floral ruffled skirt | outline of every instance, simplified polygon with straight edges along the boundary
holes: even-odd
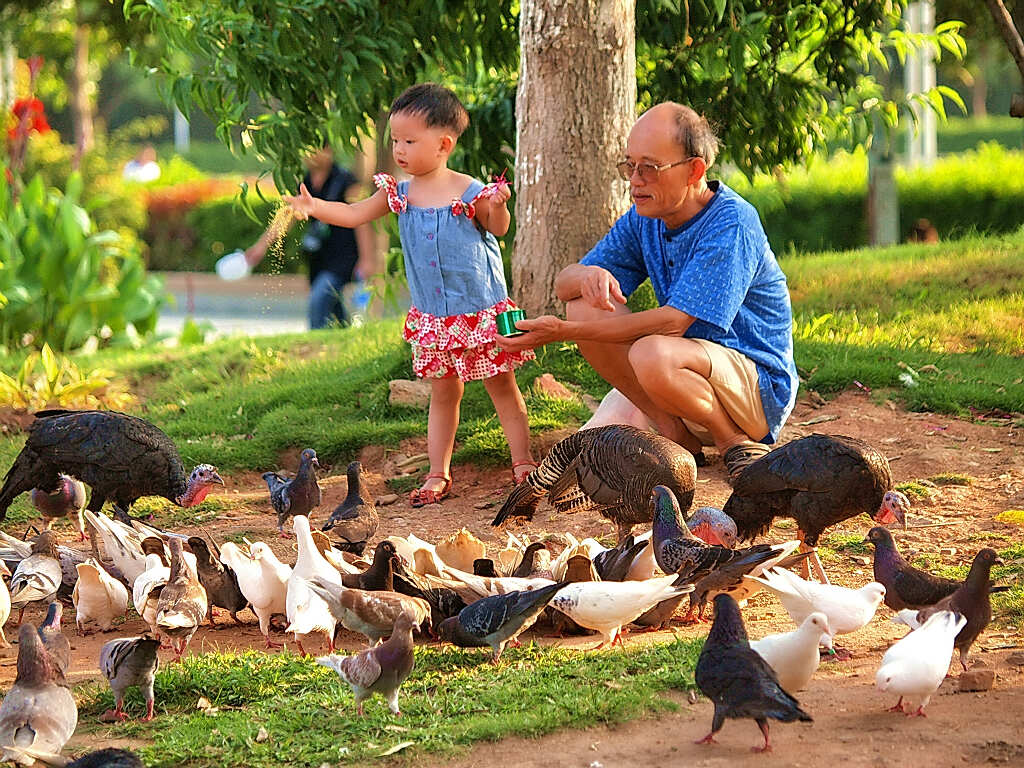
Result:
[[[457,376],[463,381],[482,380],[513,370],[535,357],[532,350],[509,352],[497,345],[494,340],[497,334],[496,315],[507,310],[519,308],[511,299],[503,299],[491,307],[472,313],[447,316],[435,316],[411,307],[403,327],[403,338],[412,345],[414,373],[421,378],[441,378]]]

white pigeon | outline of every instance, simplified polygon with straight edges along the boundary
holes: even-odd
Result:
[[[900,698],[891,711],[903,711],[903,698],[920,702],[917,710],[906,715],[924,716],[924,708],[941,684],[948,671],[954,647],[955,637],[966,623],[966,618],[951,611],[941,611],[934,614],[922,625],[899,640],[886,651],[876,676],[876,685],[879,691],[898,694]]]
[[[55,549],[46,547],[45,541],[55,542],[55,533],[46,530],[33,545],[34,553],[19,563],[10,579],[10,600],[12,607],[18,608],[23,612],[28,605],[34,602],[48,603],[55,599],[57,592],[61,585],[63,576],[60,562],[52,553]]]
[[[839,586],[807,581],[785,569],[773,568],[756,577],[748,577],[778,595],[784,607],[794,622],[799,626],[811,613],[820,612],[827,616],[831,639],[838,634],[851,633],[860,629],[870,622],[885,595],[885,587],[877,582],[871,582],[856,590]]]
[[[85,518],[103,543],[107,555],[125,578],[129,584],[134,585],[136,579],[147,568],[147,560],[141,546],[142,536],[134,529],[102,515],[97,515],[87,508],[84,513]]]
[[[652,579],[658,570],[654,548],[651,544],[636,555],[626,575],[625,580],[630,581],[640,581]],[[648,531],[633,538],[636,543],[643,541],[651,541],[653,531]]]
[[[820,659],[819,646],[824,638],[830,638],[831,632],[825,613],[816,612],[810,614],[797,629],[790,632],[770,635],[758,640],[751,640],[749,644],[774,670],[783,689],[792,695],[806,686],[819,666]]]
[[[107,573],[95,560],[90,558],[87,562],[76,565],[79,576],[74,587],[72,597],[76,612],[76,626],[80,634],[86,634],[98,630],[106,632],[113,629],[113,619],[127,615],[129,596],[126,587]]]
[[[898,611],[890,620],[893,624],[902,624],[907,626],[914,630],[919,628],[923,625],[918,619],[919,609],[904,608]]]
[[[644,581],[608,582],[581,582],[569,584],[558,592],[550,602],[549,606],[566,614],[581,626],[599,632],[602,638],[598,648],[618,640],[621,645],[621,628],[663,600],[693,591],[693,585],[672,585],[679,578],[673,574]]]
[[[161,555],[157,553],[152,553],[146,556],[146,562],[147,568],[133,582],[133,604],[137,612],[146,622],[156,637],[162,636],[157,629],[157,619],[159,595],[170,579],[170,569]]]
[[[568,560],[573,556],[583,552],[579,541],[570,533],[566,531],[565,536],[567,541],[567,545],[551,563],[550,569],[556,580],[562,580],[567,566]]]
[[[3,628],[10,616],[11,610],[11,604],[10,593],[5,582],[0,578],[0,647],[9,648],[10,644],[7,640]],[[0,560],[0,575],[7,576],[11,575],[10,571],[4,563]]]
[[[267,648],[281,647],[281,644],[272,642],[269,637],[270,621],[274,614],[287,615],[288,584],[293,569],[280,561],[265,542],[249,543],[248,554],[232,542],[225,542],[221,547],[220,561],[231,568],[237,576],[239,588],[245,598],[250,604],[259,621],[260,632],[264,635]]]
[[[311,535],[308,516],[296,515],[293,520],[298,549],[298,556],[287,585],[286,604],[286,615],[289,623],[285,631],[293,634],[301,652],[305,654],[302,644],[302,638],[315,632],[322,632],[326,637],[329,648],[333,652],[333,638],[337,622],[325,601],[310,589],[309,582],[315,578],[343,590],[340,573],[324,559],[316,548]]]

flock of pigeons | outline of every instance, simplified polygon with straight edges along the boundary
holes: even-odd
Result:
[[[918,704],[908,714],[920,714],[945,677],[954,648],[966,670],[970,648],[991,618],[991,567],[999,562],[993,549],[980,550],[964,583],[938,579],[903,560],[885,524],[905,521],[910,502],[894,488],[887,460],[871,447],[850,437],[811,435],[776,449],[743,470],[723,510],[703,506],[686,518],[697,486],[693,456],[672,442],[630,426],[614,425],[580,431],[554,446],[537,470],[511,492],[492,524],[531,517],[544,498],[558,511],[594,509],[616,524],[620,540],[614,548],[564,533],[527,545],[509,532],[506,549],[489,559],[484,544],[465,528],[434,545],[410,535],[381,537],[367,556],[380,522],[356,461],[348,466],[348,495],[316,532],[309,515],[321,502],[316,451],[303,450],[296,475],[264,474],[281,536],[290,518],[298,553],[294,565],[283,564],[266,542],[223,543],[158,529],[127,514],[136,498],[158,494],[185,508],[197,504],[221,478],[215,467],[200,465],[187,475],[171,439],[140,418],[109,412],[40,412],[0,491],[0,520],[18,494],[29,491],[47,526],[31,545],[0,533],[0,552],[11,587],[0,581],[0,629],[13,609],[36,603],[50,606],[43,624],[19,626],[18,678],[0,706],[1,758],[30,766],[36,758],[65,765],[59,754],[77,726],[77,710],[65,677],[71,649],[61,630],[61,597],[72,599],[79,632],[111,631],[131,604],[150,628],[144,636],[113,639],[102,647],[99,665],[114,691],[115,707],[104,718],[124,720],[124,690],[139,685],[146,702],[145,720],[154,717],[154,683],[160,647],[170,647],[179,661],[202,621],[214,622],[214,606],[231,613],[252,608],[268,648],[281,646],[271,639],[274,617],[283,617],[300,650],[321,636],[330,652],[315,661],[334,670],[352,689],[360,716],[366,699],[379,693],[397,715],[399,688],[414,668],[414,632],[427,633],[458,646],[488,648],[493,662],[537,621],[549,621],[555,633],[597,633],[600,647],[618,642],[630,624],[657,629],[668,625],[686,599],[686,621],[699,620],[711,602],[715,618],[696,667],[696,685],[715,705],[709,743],[727,718],[754,718],[770,750],[768,720],[811,720],[794,697],[819,668],[820,646],[840,654],[833,638],[863,629],[884,601],[912,630],[886,652],[876,678],[878,689]],[[830,584],[818,562],[818,581],[808,580],[818,538],[827,527],[863,512],[879,523],[866,537],[875,547],[874,580],[856,590]],[[749,642],[739,607],[761,589],[776,594],[797,628]],[[58,544],[51,521],[75,513],[81,538],[91,531],[91,554]],[[737,545],[767,532],[777,515],[797,520],[798,537],[782,544]],[[367,637],[368,648],[348,657],[332,653],[343,628]],[[135,765],[132,755],[113,753],[69,765]],[[114,501],[114,519],[99,514],[105,500]],[[651,529],[634,537],[631,529],[643,523]]]

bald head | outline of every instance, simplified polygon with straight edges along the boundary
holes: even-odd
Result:
[[[661,133],[682,149],[685,157],[701,157],[707,166],[711,166],[717,155],[718,141],[706,119],[688,107],[674,102],[663,102],[648,109],[636,122],[633,130],[649,131],[653,133]]]

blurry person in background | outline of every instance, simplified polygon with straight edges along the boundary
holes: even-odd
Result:
[[[143,183],[154,181],[160,177],[161,169],[157,162],[156,149],[150,144],[143,146],[135,157],[127,162],[123,170],[123,178],[127,181]]]
[[[369,223],[353,229],[329,225],[312,219],[307,223],[300,247],[308,266],[311,287],[308,306],[308,320],[311,329],[325,328],[333,322],[346,327],[351,321],[342,299],[342,290],[348,283],[364,281],[379,271],[373,231]],[[359,198],[360,184],[352,173],[336,164],[332,149],[326,144],[322,149],[308,156],[304,161],[307,171],[303,181],[313,196],[325,200],[351,203]],[[263,234],[258,241],[245,250],[245,258],[251,268],[264,258],[271,243],[286,233],[276,233],[272,224]]]

